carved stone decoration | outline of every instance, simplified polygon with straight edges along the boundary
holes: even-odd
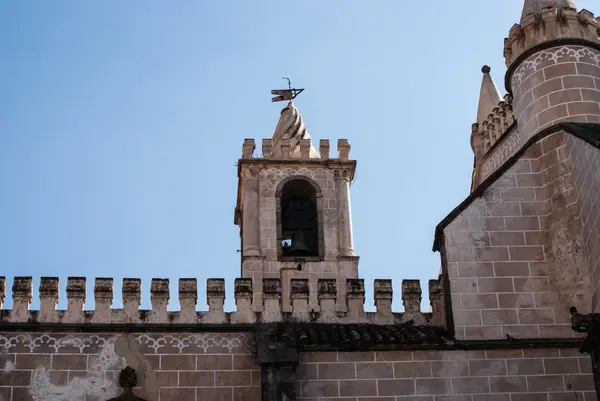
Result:
[[[121,370],[119,377],[119,385],[123,390],[122,394],[107,401],[148,401],[144,399],[133,394],[133,389],[137,384],[137,375],[134,369],[128,366]]]
[[[260,171],[263,169],[263,165],[259,164],[255,164],[257,165],[253,165],[245,166],[241,171],[242,178],[245,180],[251,180],[258,179]]]

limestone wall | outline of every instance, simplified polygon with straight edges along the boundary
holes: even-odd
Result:
[[[299,395],[302,400],[335,399],[350,401],[394,400],[439,401],[543,401],[575,400],[588,401],[596,400],[589,356],[580,355],[576,349],[518,349],[514,350],[446,351],[408,351],[303,353],[298,380]]]
[[[574,306],[583,311],[591,311],[591,285],[590,264],[583,247],[585,240],[576,194],[572,187],[570,175],[573,163],[569,161],[565,143],[566,133],[558,133],[545,138],[533,146],[489,188],[463,211],[445,230],[445,245],[457,338],[474,339],[504,338],[508,335],[519,338],[561,338],[574,336],[570,324],[569,307]]]
[[[551,125],[561,122],[583,122],[594,123],[600,121],[600,91],[596,85],[596,81],[600,80],[600,52],[594,49],[581,46],[560,46],[544,50],[531,56],[520,65],[512,74],[511,81],[514,96],[515,114],[521,136],[521,144],[525,143],[533,134]]]
[[[138,350],[123,352],[118,345],[123,339],[121,334],[15,333],[0,333],[0,401],[105,401],[121,393],[118,384],[119,371],[127,364],[145,366],[137,370],[146,378],[135,393],[151,401],[206,401],[260,401],[260,373],[253,356],[253,335],[244,333],[190,333],[182,334],[154,333],[129,335],[140,345]]]
[[[565,148],[561,154],[564,160],[566,173],[563,185],[567,186],[572,191],[577,203],[574,219],[581,222],[582,230],[582,242],[575,245],[583,250],[582,251],[588,261],[592,278],[593,298],[591,311],[596,312],[600,311],[600,199],[600,151],[584,141],[574,136],[567,136],[564,140]]]

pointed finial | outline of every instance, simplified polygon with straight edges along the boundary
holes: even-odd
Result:
[[[484,75],[483,76],[480,92],[479,102],[477,116],[477,123],[480,124],[485,121],[494,108],[503,100],[498,89],[493,79],[490,74],[491,69],[488,65],[484,65],[481,70]]]

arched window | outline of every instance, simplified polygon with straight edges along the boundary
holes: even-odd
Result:
[[[317,207],[316,191],[310,183],[301,179],[297,179],[286,182],[281,190],[280,207],[281,241],[281,256],[288,257],[319,256],[319,225]]]

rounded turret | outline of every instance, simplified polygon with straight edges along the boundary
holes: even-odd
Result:
[[[578,11],[571,0],[526,0],[520,24],[514,25],[505,41],[504,53],[508,70],[505,83],[508,91],[512,94],[514,114],[517,121],[521,145],[533,135],[543,129],[560,122],[600,122],[600,54],[599,23],[592,13],[586,10]]]

